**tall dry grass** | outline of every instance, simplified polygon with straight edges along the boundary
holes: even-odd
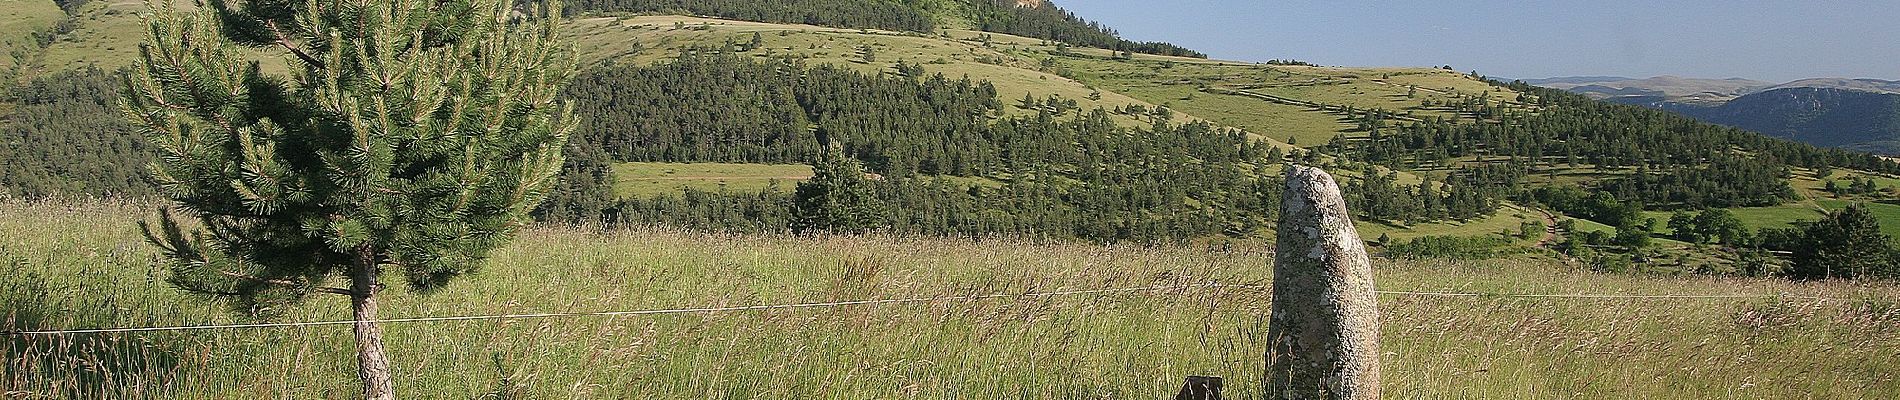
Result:
[[[743,312],[401,324],[386,326],[400,394],[408,398],[945,398],[1159,398],[1171,394],[1185,375],[1224,375],[1235,398],[1257,398],[1268,293],[1229,287],[1041,298],[1019,298]],[[1900,290],[1889,284],[1799,283],[1763,279],[1663,278],[1582,273],[1546,260],[1524,259],[1479,262],[1377,261],[1381,289],[1507,293],[1782,294],[1832,299],[1619,300],[1381,297],[1387,395],[1399,398],[1900,398]],[[1270,275],[1271,256],[1263,252],[1211,253],[1194,249],[1092,246],[999,239],[981,241],[874,236],[814,238],[712,235],[662,230],[597,230],[540,226],[500,252],[484,270],[429,298],[397,293],[383,308],[386,318],[650,309],[1033,292],[1201,283],[1264,284]],[[13,337],[0,343],[5,398],[349,398],[355,395],[353,348],[346,325],[293,328]],[[250,322],[167,286],[154,254],[140,239],[133,221],[149,215],[149,207],[108,200],[0,201],[0,329],[47,329]],[[340,320],[348,317],[345,299],[321,298],[285,313],[284,321]]]

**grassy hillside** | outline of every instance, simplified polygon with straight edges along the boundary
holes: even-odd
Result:
[[[1535,105],[1521,102],[1525,95],[1455,71],[1432,68],[1365,68],[1271,65],[1111,52],[1099,49],[1061,47],[1044,40],[974,31],[948,30],[934,35],[667,16],[586,18],[571,25],[589,59],[647,64],[669,59],[689,47],[711,48],[746,43],[757,33],[764,46],[742,53],[758,59],[779,58],[846,66],[867,73],[895,74],[896,61],[922,64],[926,72],[992,81],[1006,103],[1026,96],[1071,99],[1086,108],[1167,107],[1183,120],[1204,120],[1245,130],[1253,137],[1284,146],[1318,148],[1338,136],[1362,140],[1366,135],[1347,110],[1389,110],[1401,125],[1428,118],[1470,123],[1481,118],[1448,104],[1483,99],[1484,104],[1535,111]],[[1400,239],[1431,235],[1480,236],[1517,228],[1520,223],[1541,220],[1538,211],[1507,209],[1486,220],[1419,224],[1415,226],[1366,223],[1371,238],[1384,233]],[[1546,163],[1529,165],[1529,184],[1587,184],[1631,176],[1638,168]],[[1802,201],[1775,207],[1736,209],[1751,228],[1787,226],[1793,220],[1818,218],[1818,203]],[[1444,167],[1400,172],[1400,183],[1415,184],[1425,175],[1440,178],[1455,171]],[[1821,182],[1797,173],[1790,183],[1812,199]],[[694,186],[703,189],[720,187],[719,182],[747,177],[714,175]],[[1139,117],[1117,113],[1116,121],[1137,128],[1148,123]],[[1451,159],[1449,166],[1487,164],[1480,156]],[[1007,115],[1028,115],[1034,110],[1005,106]],[[1886,224],[1900,230],[1900,218]],[[1341,170],[1341,175],[1358,176],[1355,171]]]
[[[14,13],[18,15],[37,15],[37,20],[50,25],[64,20],[68,27],[68,32],[52,36],[50,42],[43,48],[19,48],[32,53],[20,67],[20,77],[28,78],[90,67],[111,71],[130,66],[138,56],[138,45],[144,38],[144,23],[139,15],[150,12],[143,0],[90,0],[83,3],[67,17],[52,0],[5,0],[0,5],[11,3],[19,8],[8,7],[0,13]],[[281,53],[265,49],[257,52],[260,63],[266,72],[282,74],[286,64],[276,56]],[[0,41],[17,30],[9,21],[19,17],[11,15],[0,16],[0,37]],[[190,10],[195,8],[194,2],[182,1],[174,4],[181,9]],[[0,67],[5,65],[4,57],[0,57]]]
[[[1038,60],[1010,54],[1004,49],[983,46],[974,33],[962,32],[963,39],[886,31],[829,28],[809,25],[775,24],[678,16],[594,17],[576,20],[568,26],[587,61],[598,63],[610,62],[648,64],[677,57],[683,48],[698,47],[714,48],[731,43],[748,43],[757,32],[765,46],[744,54],[754,58],[785,58],[852,67],[866,73],[895,73],[894,66],[899,61],[923,66],[925,73],[990,81],[996,85],[999,96],[1009,102],[1028,95],[1040,98],[1054,96],[1077,101],[1084,109],[1121,107],[1132,104],[1151,105],[1113,92],[1102,92],[1099,100],[1089,97],[1095,91],[1080,82],[1037,69]],[[1029,115],[1034,111],[1011,107],[1011,115]],[[1133,126],[1140,122],[1118,115],[1122,121]],[[868,62],[864,50],[868,48],[871,54]],[[1015,41],[1032,42],[1025,37]]]
[[[138,14],[148,12],[144,2],[137,0],[96,0],[87,2],[74,12],[72,19],[72,32],[60,36],[46,48],[33,67],[40,73],[81,68],[91,65],[107,71],[129,66],[137,56],[138,45],[143,39],[143,26]],[[190,7],[190,3],[180,3],[185,7]]]
[[[1459,115],[1442,108],[1424,106],[1427,101],[1446,102],[1472,96],[1487,95],[1495,99],[1515,99],[1517,94],[1454,71],[1420,68],[1330,68],[1153,58],[1117,59],[1081,52],[1055,56],[1058,65],[1072,72],[1082,81],[1224,124],[1248,130],[1283,142],[1292,141],[1303,147],[1320,146],[1337,135],[1360,136],[1342,108],[1390,110],[1411,118],[1431,116],[1451,118]]]
[[[1185,374],[1225,375],[1234,398],[1257,396],[1268,294],[1260,290],[1198,288],[1043,298],[1033,297],[747,312],[395,324],[385,326],[400,394],[416,398],[1000,398],[1156,398],[1172,394]],[[1900,395],[1900,316],[1896,286],[1713,278],[1654,278],[1579,272],[1532,258],[1473,262],[1375,261],[1381,290],[1564,294],[1780,294],[1831,299],[1591,300],[1381,296],[1386,391],[1421,398],[1888,398]],[[1198,250],[878,237],[789,238],[716,236],[651,230],[596,232],[536,226],[479,273],[432,297],[398,293],[382,307],[386,317],[634,310],[1220,283],[1269,284],[1271,256],[1260,252],[1210,253]],[[354,361],[347,327],[313,327],[18,338],[0,341],[0,385],[25,398],[335,398],[352,396]],[[0,246],[10,267],[0,271],[7,330],[243,322],[165,285],[131,222],[146,216],[148,206],[120,202],[0,202]],[[347,317],[342,299],[322,299],[287,311],[282,320],[333,320]]]
[[[0,0],[0,49],[6,49],[0,55],[0,79],[11,79],[17,76],[17,68],[32,63],[40,47],[42,38],[49,37],[54,31],[54,26],[66,18],[65,13],[52,0]]]
[[[651,63],[677,56],[682,47],[706,47],[750,41],[752,33],[761,33],[766,46],[749,54],[759,58],[798,58],[808,62],[844,65],[867,72],[892,72],[897,61],[923,65],[925,73],[993,81],[1000,97],[1010,102],[1026,96],[1075,100],[1082,109],[1169,105],[1185,120],[1208,119],[1280,142],[1293,138],[1305,146],[1317,145],[1352,128],[1336,112],[1236,95],[1195,95],[1199,87],[1214,79],[1219,87],[1234,87],[1328,105],[1401,110],[1416,106],[1419,99],[1473,94],[1496,89],[1449,71],[1425,69],[1336,69],[1284,66],[1267,68],[1250,64],[1137,54],[1130,60],[1110,60],[1111,51],[1075,47],[1064,57],[1046,40],[968,30],[947,29],[933,35],[900,32],[752,22],[676,16],[582,17],[569,26],[589,63],[618,62]],[[92,1],[76,12],[74,32],[53,42],[39,58],[35,70],[41,72],[95,65],[108,70],[130,64],[140,37],[137,14],[144,6],[137,1]],[[1118,113],[1115,117],[1131,127],[1147,123]],[[1411,85],[1420,86],[1419,96],[1401,99]],[[266,56],[270,69],[282,69],[281,60]],[[1032,111],[1008,106],[1011,115],[1026,115]],[[1118,75],[1122,69],[1147,72],[1143,75]],[[1178,80],[1158,81],[1157,76],[1180,76]],[[865,48],[871,49],[874,61],[865,61]],[[1158,65],[1181,65],[1161,72]]]
[[[686,188],[704,191],[758,192],[775,184],[782,190],[791,190],[797,182],[812,178],[813,168],[808,165],[729,164],[707,163],[688,164],[670,163],[622,163],[613,167],[616,178],[615,194],[623,198],[638,198],[677,193]]]
[[[1365,110],[1386,110],[1392,116],[1379,124],[1387,130],[1435,119],[1453,123],[1496,122],[1497,116],[1480,116],[1468,109],[1472,102],[1533,115],[1540,111],[1525,94],[1454,71],[1432,68],[1368,68],[1274,65],[1151,55],[1063,45],[1043,39],[979,31],[967,1],[939,0],[907,3],[930,12],[939,27],[927,33],[754,22],[666,15],[584,16],[568,23],[568,33],[578,41],[587,65],[648,65],[671,59],[690,49],[723,49],[751,59],[796,59],[805,63],[836,65],[867,73],[897,75],[899,62],[921,66],[922,72],[992,82],[1003,104],[1001,117],[1032,117],[1040,110],[1014,106],[1023,97],[1072,101],[1081,109],[1169,109],[1177,122],[1206,121],[1243,130],[1250,137],[1287,150],[1297,147],[1336,154],[1339,150],[1322,148],[1337,136],[1360,142],[1370,137],[1361,118]],[[111,68],[128,64],[138,37],[140,1],[92,1],[75,11],[72,33],[58,37],[26,68],[31,76],[88,65]],[[675,192],[681,188],[758,190],[771,180],[748,171],[782,168],[768,165],[699,167],[708,173],[669,177],[648,174],[653,166],[620,165],[621,180],[613,184],[618,195],[636,197]],[[1431,235],[1487,235],[1541,219],[1541,212],[1510,206],[1480,219],[1409,224],[1367,222],[1369,238],[1384,234],[1403,239]],[[1736,209],[1750,228],[1785,226],[1795,220],[1812,218],[1828,205],[1817,202],[1819,181],[1797,173],[1791,182],[1804,196],[1777,206]],[[1525,185],[1592,184],[1633,176],[1639,167],[1547,162],[1527,163]],[[1445,181],[1462,167],[1492,165],[1501,159],[1479,155],[1462,155],[1395,171],[1400,185]],[[56,17],[50,0],[9,13],[4,21],[38,21],[27,24],[8,22],[6,33]],[[1301,161],[1326,164],[1341,176],[1358,178],[1365,165],[1327,154]],[[1146,115],[1118,112],[1109,117],[1123,127],[1144,128],[1153,123]],[[1008,176],[959,177],[986,186]],[[269,71],[283,68],[278,57],[263,57]],[[1900,213],[1885,225],[1900,232]],[[1839,201],[1882,200],[1871,195]],[[1882,175],[1883,187],[1900,182]],[[797,179],[782,179],[782,187],[789,188]]]

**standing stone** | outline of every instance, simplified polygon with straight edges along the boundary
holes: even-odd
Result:
[[[1267,339],[1267,392],[1276,399],[1378,399],[1380,374],[1377,312],[1373,275],[1365,247],[1357,233],[1334,178],[1317,168],[1288,165],[1285,172],[1286,185],[1278,228],[1270,321]]]

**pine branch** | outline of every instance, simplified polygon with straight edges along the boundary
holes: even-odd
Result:
[[[275,20],[270,20],[265,23],[275,37],[275,43],[286,49],[288,51],[316,69],[321,70],[326,69],[326,64],[320,60],[310,55],[291,42],[285,34],[278,27]]]
[[[303,288],[308,286],[294,281],[279,279],[270,279],[228,271],[219,271],[220,274],[229,277],[267,284],[296,288]],[[330,287],[317,287],[313,289],[317,292],[349,296],[354,295],[352,291],[345,289]]]

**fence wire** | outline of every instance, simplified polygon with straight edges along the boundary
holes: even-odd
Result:
[[[1011,298],[1039,298],[1168,290],[1236,288],[1266,290],[1268,286],[1210,283],[1121,288],[1001,294],[949,296],[800,303],[766,305],[731,306],[615,311],[482,315],[401,318],[367,321],[345,320],[238,324],[212,324],[171,326],[19,331],[0,331],[0,335],[17,336],[71,335],[84,334],[230,329],[248,329],[348,325],[364,322],[382,324],[524,319],[632,316],[651,315],[759,311],[840,307],[849,306],[924,303],[959,300],[972,301]],[[1831,298],[1780,294],[1688,295],[1673,294],[1657,295],[1591,294],[1515,294],[1464,292],[1376,291],[1379,295],[1394,296],[1461,298],[1572,299],[1579,300],[1650,300],[1673,299],[1690,300],[1745,299],[1791,299],[1827,301]]]

